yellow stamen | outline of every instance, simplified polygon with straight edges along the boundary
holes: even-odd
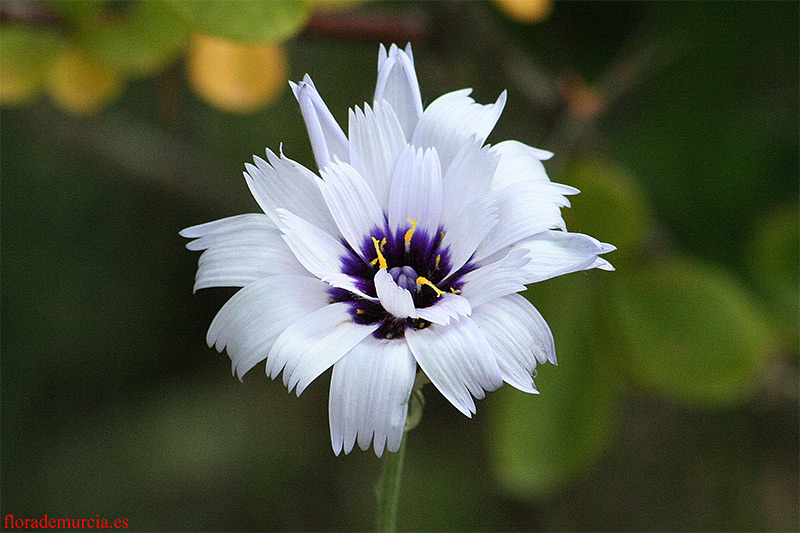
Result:
[[[358,308],[356,310],[356,314],[358,314],[360,315],[365,313],[366,312],[362,309]]]
[[[440,254],[436,256],[435,261],[435,270],[439,270],[441,258],[441,254]]]
[[[372,265],[377,261],[380,269],[387,269],[388,265],[386,260],[382,253],[381,248],[381,242],[379,242],[377,238],[373,237],[372,236],[372,240],[374,244],[377,256],[376,260],[374,260],[369,264]]]
[[[446,293],[442,291],[426,278],[421,276],[416,279],[416,283],[419,285],[425,285],[433,289],[436,293],[437,297],[441,296]]]
[[[450,288],[451,293],[456,294],[457,294],[461,293],[461,290],[456,289],[453,287]]]
[[[407,220],[412,224],[411,228],[406,232],[404,236],[405,246],[406,251],[408,251],[410,246],[411,240],[416,229],[418,223],[412,219],[408,218]]]

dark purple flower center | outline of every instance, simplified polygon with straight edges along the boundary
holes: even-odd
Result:
[[[376,228],[365,237],[361,246],[361,257],[344,241],[349,253],[341,258],[341,271],[352,278],[357,288],[365,294],[377,298],[374,277],[380,268],[383,260],[389,273],[397,284],[411,293],[416,308],[425,308],[434,305],[441,293],[460,293],[461,285],[460,278],[475,267],[468,264],[445,278],[450,268],[450,257],[449,248],[442,249],[440,245],[444,235],[441,226],[435,235],[428,235],[422,230],[417,230],[413,226],[400,229],[393,233],[386,228]],[[373,302],[342,288],[329,288],[330,302],[350,302],[352,319],[358,324],[373,325],[380,322],[378,329],[372,334],[377,338],[384,339],[403,338],[407,327],[421,329],[430,326],[430,322],[417,318],[397,318],[388,313],[379,302]],[[431,283],[420,283],[420,279]]]

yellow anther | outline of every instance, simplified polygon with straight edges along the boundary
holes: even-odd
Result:
[[[404,240],[407,245],[411,242],[412,237],[416,229],[418,223],[412,219],[408,218],[407,220],[412,224],[411,228],[406,232],[404,236]]]
[[[379,242],[377,238],[373,237],[372,236],[372,240],[374,244],[377,256],[376,260],[371,261],[369,265],[373,265],[377,260],[380,269],[387,269],[388,265],[386,260],[382,253],[381,248],[381,242]]]
[[[356,309],[356,314],[360,315],[365,313],[365,311],[363,309],[359,308]]]
[[[453,287],[451,287],[450,290],[451,293],[456,294],[462,293],[461,292],[461,290],[457,289],[456,289]]]
[[[435,270],[439,270],[441,258],[441,254],[440,254],[436,256],[435,261]]]
[[[446,293],[442,291],[426,278],[421,276],[416,279],[416,283],[419,285],[424,285],[429,287],[433,289],[436,293],[437,297],[441,296]]]

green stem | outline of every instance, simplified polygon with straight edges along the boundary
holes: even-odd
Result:
[[[402,471],[405,453],[406,443],[406,435],[405,432],[399,450],[395,453],[385,452],[383,460],[383,469],[379,495],[378,513],[376,531],[381,532],[392,532],[396,531],[396,522]]]
[[[393,532],[397,530],[397,512],[407,437],[408,432],[418,424],[421,418],[424,404],[424,398],[421,392],[421,388],[427,380],[423,377],[418,376],[409,403],[409,410],[405,429],[399,450],[393,453],[387,451],[384,453],[382,475],[379,488],[376,532]]]

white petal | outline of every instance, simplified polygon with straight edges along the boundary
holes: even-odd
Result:
[[[375,103],[385,100],[395,111],[406,138],[410,138],[419,119],[422,114],[422,101],[418,82],[414,66],[410,42],[405,50],[401,50],[395,45],[391,45],[389,52],[381,45],[379,50],[378,73],[374,99]]]
[[[492,190],[497,191],[513,183],[524,180],[549,181],[544,167],[541,161],[551,158],[553,153],[534,148],[517,141],[502,141],[490,149],[499,157],[499,163],[492,184]]]
[[[274,379],[283,369],[283,381],[290,392],[296,387],[298,397],[309,384],[376,329],[380,324],[370,326],[355,324],[352,320],[350,303],[345,302],[327,305],[304,317],[287,327],[276,340],[268,356],[267,363],[267,374]]]
[[[391,106],[381,100],[374,103],[374,110],[365,105],[363,113],[358,107],[350,111],[349,116],[350,162],[364,177],[371,188],[379,204],[383,207],[387,206],[392,174],[399,153],[406,144],[406,137]]]
[[[535,374],[536,365],[550,361],[555,364],[556,360],[554,342],[550,329],[535,307],[523,297],[517,294],[494,300],[476,309],[472,317],[494,350],[504,381],[521,390],[533,393],[535,389],[532,378]]]
[[[586,269],[591,269],[595,268],[606,271],[615,271],[615,268],[606,260],[602,258],[597,258],[593,263],[589,265]]]
[[[375,275],[374,280],[375,288],[382,307],[389,313],[398,318],[416,317],[413,298],[410,292],[405,288],[398,286],[386,269],[380,269]]]
[[[310,77],[306,75],[303,81],[296,83],[289,82],[293,92],[299,104],[304,121],[306,125],[312,147],[318,165],[321,169],[330,162],[334,156],[348,162],[349,151],[348,140],[341,128],[335,120],[316,89]]]
[[[317,279],[307,276],[279,275],[266,278],[253,282],[237,292],[220,310],[210,325],[207,336],[209,346],[214,345],[219,352],[226,348],[232,363],[233,370],[240,378],[256,364],[265,358],[278,336],[288,327],[305,316],[327,305],[329,298],[326,285]]]
[[[305,270],[296,259],[281,237],[280,233],[268,217],[262,214],[246,214],[232,217],[188,228],[181,232],[181,236],[197,238],[186,245],[189,250],[205,250],[199,258],[194,290],[210,287],[241,287],[264,277],[282,274],[306,274]]]
[[[531,156],[543,161],[549,160],[554,156],[553,152],[533,147],[518,141],[510,140],[509,140],[498,143],[496,147],[504,146],[500,150],[506,154],[513,154],[515,153],[527,157]]]
[[[471,88],[445,94],[433,101],[424,111],[411,139],[412,144],[423,147],[436,147],[443,169],[447,169],[461,148],[474,135],[479,142],[484,142],[494,127],[504,107],[506,100],[505,90],[494,104],[484,105],[477,104],[469,96]]]
[[[409,327],[406,331],[406,339],[418,364],[438,390],[460,411],[468,417],[475,412],[475,405],[471,395],[480,399],[485,395],[484,390],[494,390],[502,386],[502,376],[492,349],[485,337],[470,317],[463,317],[447,326],[433,325],[427,328],[416,330]]]
[[[401,228],[406,228],[410,226],[408,218],[418,223],[417,230],[424,232],[431,240],[438,231],[442,206],[442,189],[441,166],[435,150],[424,150],[408,145],[400,154],[393,174],[388,207],[388,221],[390,230],[394,232]]]
[[[476,269],[465,274],[461,279],[463,285],[461,295],[467,299],[474,308],[494,299],[525,290],[526,273],[524,267],[528,261],[523,250],[513,248],[503,259]]]
[[[390,452],[397,452],[402,440],[408,409],[408,404],[416,373],[416,363],[405,341],[386,341],[367,337],[334,365],[331,380],[329,402],[329,418],[333,449],[337,455],[342,452],[349,453],[357,440],[361,449],[367,450],[374,438],[375,453],[380,457],[385,447]]]
[[[488,197],[492,179],[496,171],[499,159],[489,146],[482,147],[483,141],[473,136],[464,144],[443,176],[443,194],[444,200],[442,212],[442,223],[447,229],[462,216],[466,208],[475,202]]]
[[[453,219],[450,224],[445,225],[444,236],[440,245],[440,250],[447,250],[450,258],[450,269],[444,274],[445,278],[460,268],[471,258],[478,247],[483,241],[498,221],[497,210],[493,204],[495,199],[487,197],[477,199],[463,210],[459,217]]]
[[[612,245],[603,243],[587,235],[558,231],[545,231],[517,243],[514,246],[526,251],[529,261],[524,268],[527,274],[526,283],[532,283],[569,273],[592,268],[601,268],[607,270],[610,264],[597,256],[617,249]]]
[[[418,308],[413,315],[439,325],[448,325],[454,317],[457,321],[462,316],[470,316],[472,309],[470,303],[467,299],[459,295],[450,293],[446,293],[436,299],[435,303],[431,306],[424,308]]]
[[[278,229],[265,214],[242,214],[221,219],[187,228],[178,233],[182,236],[195,239],[186,244],[187,249],[194,251],[199,251],[231,243],[251,244],[254,240],[256,235],[267,234]]]
[[[279,226],[283,234],[283,238],[299,262],[312,274],[321,280],[335,287],[343,288],[370,300],[377,300],[365,294],[356,284],[356,279],[341,272],[344,259],[353,255],[343,244],[317,227],[285,210],[278,209]]]
[[[225,218],[189,227],[180,231],[179,235],[187,238],[196,239],[212,235],[224,234],[231,233],[239,229],[266,228],[276,228],[270,219],[261,214],[244,214]],[[189,250],[201,250],[207,248],[207,246],[195,246],[198,241],[194,241],[186,245]]]
[[[276,209],[283,208],[312,223],[327,232],[336,235],[338,231],[328,210],[321,193],[315,183],[317,176],[298,163],[282,156],[279,157],[268,149],[266,153],[268,161],[254,156],[255,165],[245,163],[246,171],[244,175],[253,196],[270,219],[277,224],[278,219]]]
[[[362,176],[349,164],[334,160],[321,171],[324,180],[316,180],[333,217],[340,231],[352,248],[363,259],[367,259],[362,248],[367,237],[384,234],[386,225],[383,213],[372,192]]]
[[[557,228],[565,230],[565,224],[560,211],[561,207],[569,205],[561,185],[549,182],[537,181],[519,181],[497,192],[495,204],[497,208],[498,222],[488,234],[475,253],[474,260],[478,261],[516,242],[543,231]]]

